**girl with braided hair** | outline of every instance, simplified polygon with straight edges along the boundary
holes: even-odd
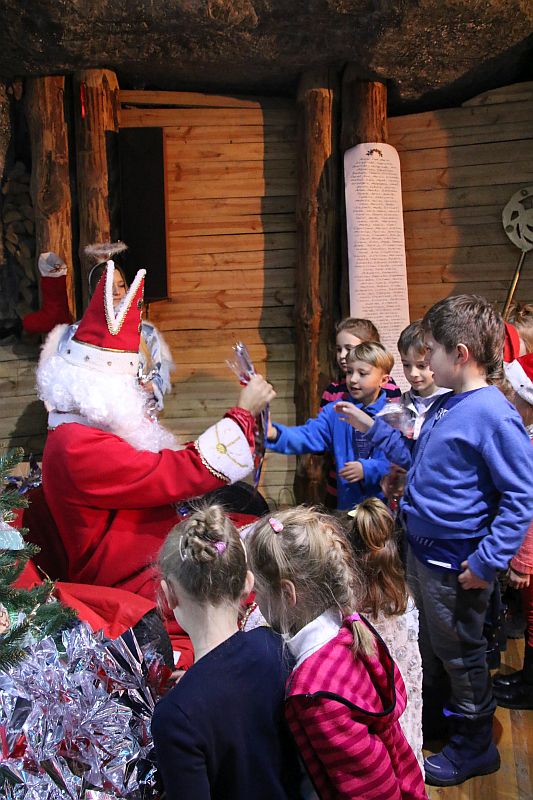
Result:
[[[301,506],[261,519],[246,539],[250,565],[255,577],[256,599],[263,614],[272,627],[282,633],[295,664],[287,683],[285,694],[285,716],[315,790],[321,800],[347,800],[358,796],[368,800],[417,800],[427,797],[419,764],[397,721],[406,707],[406,693],[402,678],[384,643],[369,624],[356,612],[364,596],[364,586],[355,563],[349,542],[335,519],[314,509]]]
[[[296,753],[283,719],[284,684],[288,673],[283,656],[281,638],[264,625],[246,633],[238,629],[239,600],[249,594],[253,586],[253,576],[248,567],[245,549],[234,526],[220,505],[212,505],[196,511],[172,529],[159,555],[162,592],[179,623],[190,636],[194,649],[194,663],[156,706],[151,724],[158,765],[168,800],[187,798],[198,800],[282,800],[297,798],[300,774]]]

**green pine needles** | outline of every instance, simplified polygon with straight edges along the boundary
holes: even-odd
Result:
[[[15,517],[14,510],[28,505],[27,499],[14,488],[6,486],[7,475],[23,460],[24,453],[20,447],[0,455],[0,671],[7,671],[23,659],[25,654],[24,648],[49,635],[55,635],[74,623],[76,614],[52,598],[54,583],[47,579],[32,589],[15,588],[14,584],[25,568],[29,559],[39,552],[39,548],[24,541],[25,530],[20,531],[21,537],[10,526]]]

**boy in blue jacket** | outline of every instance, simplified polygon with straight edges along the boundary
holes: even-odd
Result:
[[[501,761],[492,737],[492,722],[495,708],[483,634],[487,606],[498,570],[504,570],[520,545],[533,516],[531,477],[533,470],[532,447],[518,413],[496,386],[488,385],[501,374],[504,337],[503,320],[482,297],[461,295],[442,300],[429,310],[423,320],[429,364],[437,384],[452,389],[432,405],[416,442],[410,442],[380,419],[373,420],[342,401],[335,406],[341,419],[351,424],[375,446],[381,447],[393,462],[409,470],[402,508],[409,546],[408,582],[420,614],[420,647],[422,655],[425,711],[431,710],[446,688],[444,713],[449,719],[452,735],[443,750],[425,760],[426,782],[433,785],[456,785],[472,777],[496,771]]]
[[[286,454],[294,454],[331,452],[335,458],[337,475],[337,500],[339,509],[350,510],[364,498],[375,496],[382,497],[380,482],[391,466],[382,451],[375,447],[364,437],[341,421],[335,412],[335,402],[324,407],[318,417],[307,421],[304,425],[289,427],[276,423],[269,423],[267,446],[273,451]],[[354,347],[346,357],[347,370],[346,381],[348,392],[346,402],[364,410],[372,417],[383,408],[387,399],[383,386],[388,383],[394,362],[393,356],[380,344],[375,342],[365,342]]]

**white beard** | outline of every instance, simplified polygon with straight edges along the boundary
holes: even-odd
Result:
[[[148,419],[146,413],[147,394],[139,385],[136,377],[129,375],[107,375],[92,369],[72,365],[56,354],[52,355],[50,351],[57,353],[57,349],[47,341],[43,350],[37,371],[37,384],[39,397],[45,404],[48,411],[79,414],[92,426],[117,435],[139,451],[158,452],[163,449],[180,450],[181,446],[173,434],[157,422]]]

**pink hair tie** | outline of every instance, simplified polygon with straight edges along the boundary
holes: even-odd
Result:
[[[218,541],[213,544],[219,555],[225,552],[225,551],[227,547],[226,543],[222,541]]]
[[[356,622],[361,620],[360,614],[356,613],[351,614],[351,615],[344,617],[344,621],[347,622]]]
[[[268,521],[271,527],[276,534],[278,534],[282,532],[284,528],[283,523],[274,517],[270,517]]]

